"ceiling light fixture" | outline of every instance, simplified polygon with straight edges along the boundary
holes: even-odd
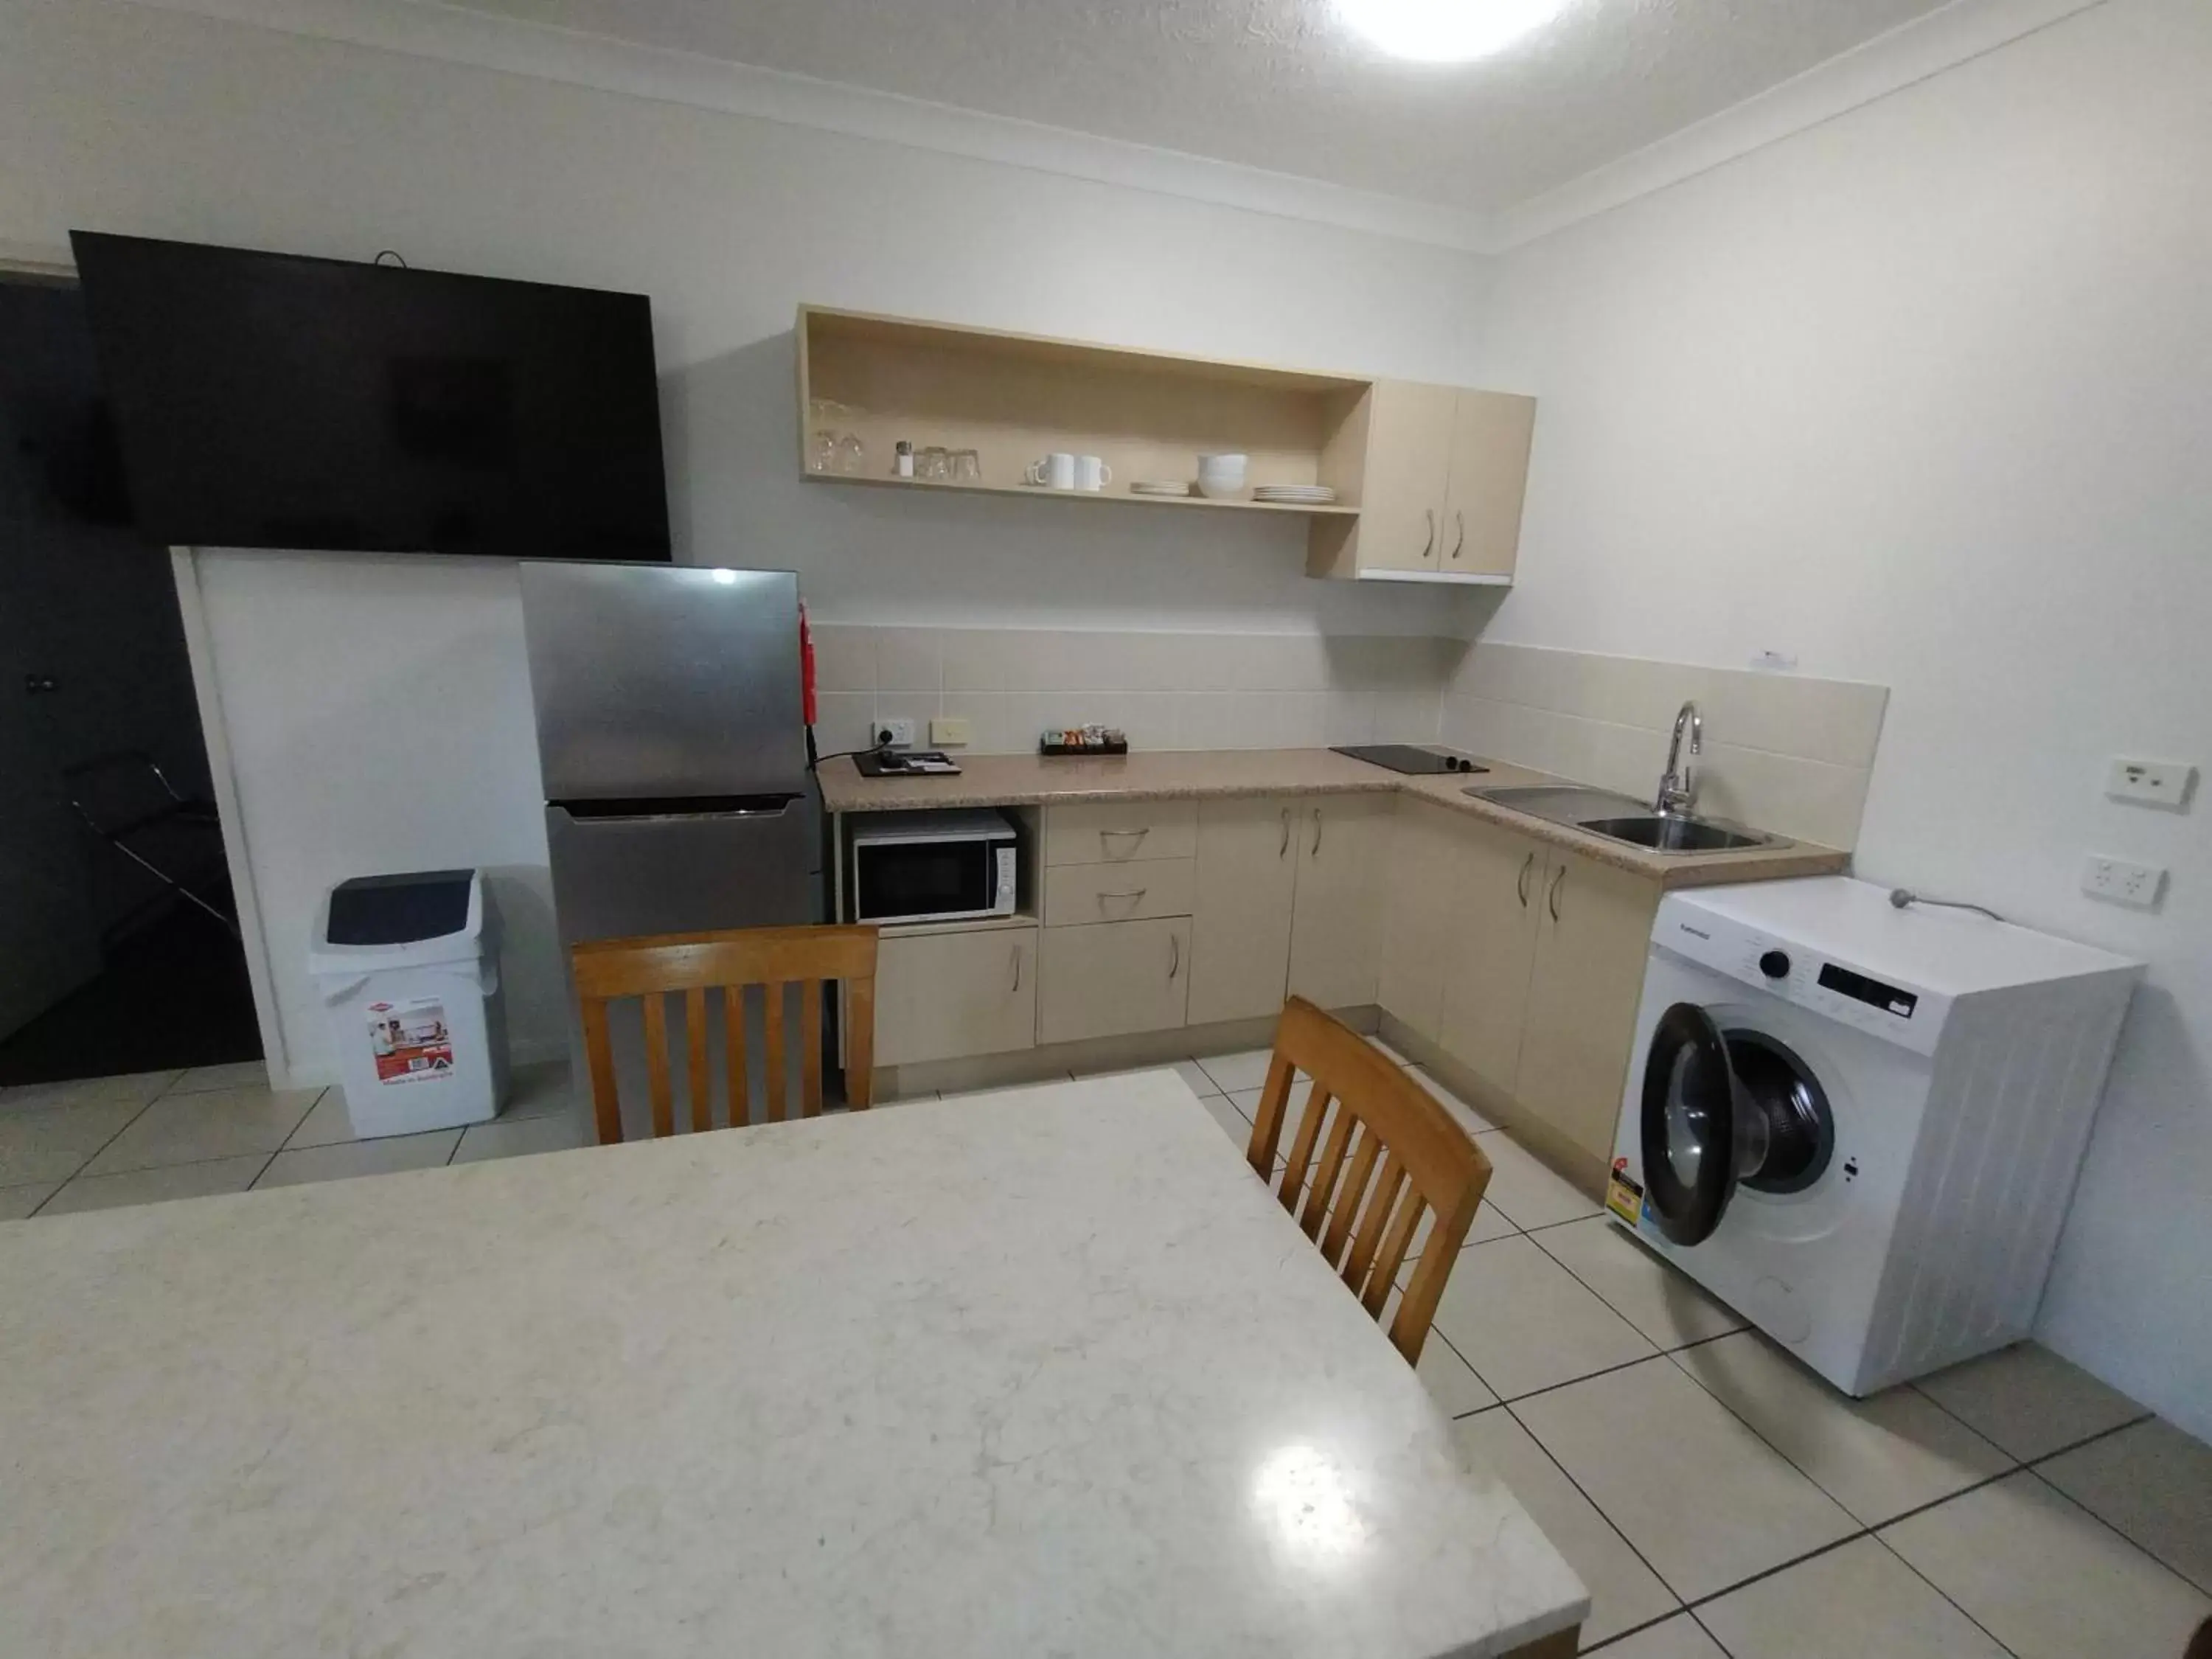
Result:
[[[1464,62],[1492,54],[1538,27],[1562,10],[1566,0],[1334,0],[1339,15],[1348,26],[1389,54],[1409,59],[1437,63]]]

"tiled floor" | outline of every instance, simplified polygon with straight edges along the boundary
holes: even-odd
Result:
[[[1620,1659],[2176,1659],[2197,1621],[2212,1614],[2212,1451],[2046,1351],[2027,1344],[1860,1402],[1844,1398],[1609,1223],[1592,1203],[1415,1066],[1413,1073],[1474,1131],[1495,1167],[1488,1197],[1449,1283],[1418,1372],[1456,1426],[1472,1464],[1505,1480],[1583,1578],[1595,1601],[1583,1644]],[[1264,1073],[1264,1054],[1186,1061],[1181,1069],[1231,1139],[1243,1145]]]
[[[1883,1659],[2177,1659],[2195,1622],[2212,1613],[2212,1451],[2044,1350],[2026,1345],[1862,1402],[1845,1400],[1604,1219],[1597,1206],[1416,1067],[1413,1073],[1477,1133],[1495,1169],[1489,1194],[1454,1270],[1417,1373],[1456,1427],[1472,1466],[1506,1482],[1584,1579],[1595,1600],[1584,1640],[1615,1659],[1776,1659],[1875,1655]],[[337,1092],[271,1093],[254,1066],[0,1091],[0,1220],[516,1155],[579,1145],[582,1127],[561,1066],[520,1070],[514,1102],[497,1121],[463,1130],[357,1141]],[[1264,1053],[1179,1061],[1176,1068],[1240,1148],[1266,1073]]]
[[[356,1139],[339,1091],[271,1091],[259,1062],[181,1072],[153,1073],[0,1091],[0,1219],[13,1219],[370,1174],[555,1149],[580,1144],[581,1118],[570,1109],[566,1066],[559,1063],[517,1068],[508,1105],[495,1121],[467,1128],[377,1139]]]

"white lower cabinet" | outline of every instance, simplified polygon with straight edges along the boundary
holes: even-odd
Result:
[[[1455,883],[1459,814],[1428,802],[1412,799],[1402,801],[1389,843],[1388,869],[1384,882],[1384,930],[1376,999],[1384,1009],[1431,1042],[1439,1039],[1444,991],[1445,967],[1453,941],[1450,897]]]
[[[1049,928],[1043,932],[1036,1038],[1047,1044],[1176,1028],[1185,1024],[1193,952],[1190,919],[1178,918]]]
[[[1032,1048],[1036,1042],[1038,996],[1037,928],[1028,927],[884,937],[878,945],[874,1061],[885,1066]]]
[[[1376,1001],[1384,927],[1385,884],[1396,802],[1391,795],[1358,794],[1309,798],[1295,825],[1298,856],[1287,989],[1325,1009],[1361,1006]]]

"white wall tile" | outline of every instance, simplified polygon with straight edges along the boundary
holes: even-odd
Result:
[[[876,689],[874,629],[859,625],[811,624],[810,629],[815,649],[817,690],[825,692],[872,692]]]
[[[884,628],[876,630],[876,690],[879,692],[937,695],[942,687],[941,648],[938,631],[926,629]]]
[[[873,693],[840,692],[823,690],[818,694],[815,736],[818,750],[824,755],[871,746],[872,738]]]
[[[1009,634],[1007,630],[975,629],[939,630],[942,690],[947,693],[969,691],[1002,692],[1008,690]]]

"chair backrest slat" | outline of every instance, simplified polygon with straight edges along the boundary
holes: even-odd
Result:
[[[604,1143],[622,1139],[619,1085],[609,1012],[610,1002],[634,998],[641,1000],[647,1079],[654,1136],[675,1133],[668,1005],[683,995],[690,1128],[695,1133],[714,1127],[709,991],[720,990],[729,1122],[738,1127],[752,1121],[747,1029],[747,987],[762,988],[765,1117],[778,1121],[788,1116],[787,1000],[794,987],[799,997],[800,1095],[797,1115],[815,1116],[823,1110],[823,1001],[831,983],[843,986],[846,1096],[848,1107],[866,1109],[872,1099],[874,981],[878,931],[871,926],[758,929],[590,943],[574,947],[572,961],[580,1006],[599,1139]]]
[[[1438,1301],[1487,1185],[1492,1167],[1479,1146],[1433,1097],[1364,1038],[1300,998],[1285,1006],[1246,1155],[1261,1178],[1279,1180],[1278,1198],[1371,1316],[1381,1318],[1425,1214],[1434,1219],[1389,1328],[1389,1338],[1410,1363],[1418,1361]],[[1295,1076],[1303,1071],[1313,1081],[1280,1177],[1273,1174]]]

